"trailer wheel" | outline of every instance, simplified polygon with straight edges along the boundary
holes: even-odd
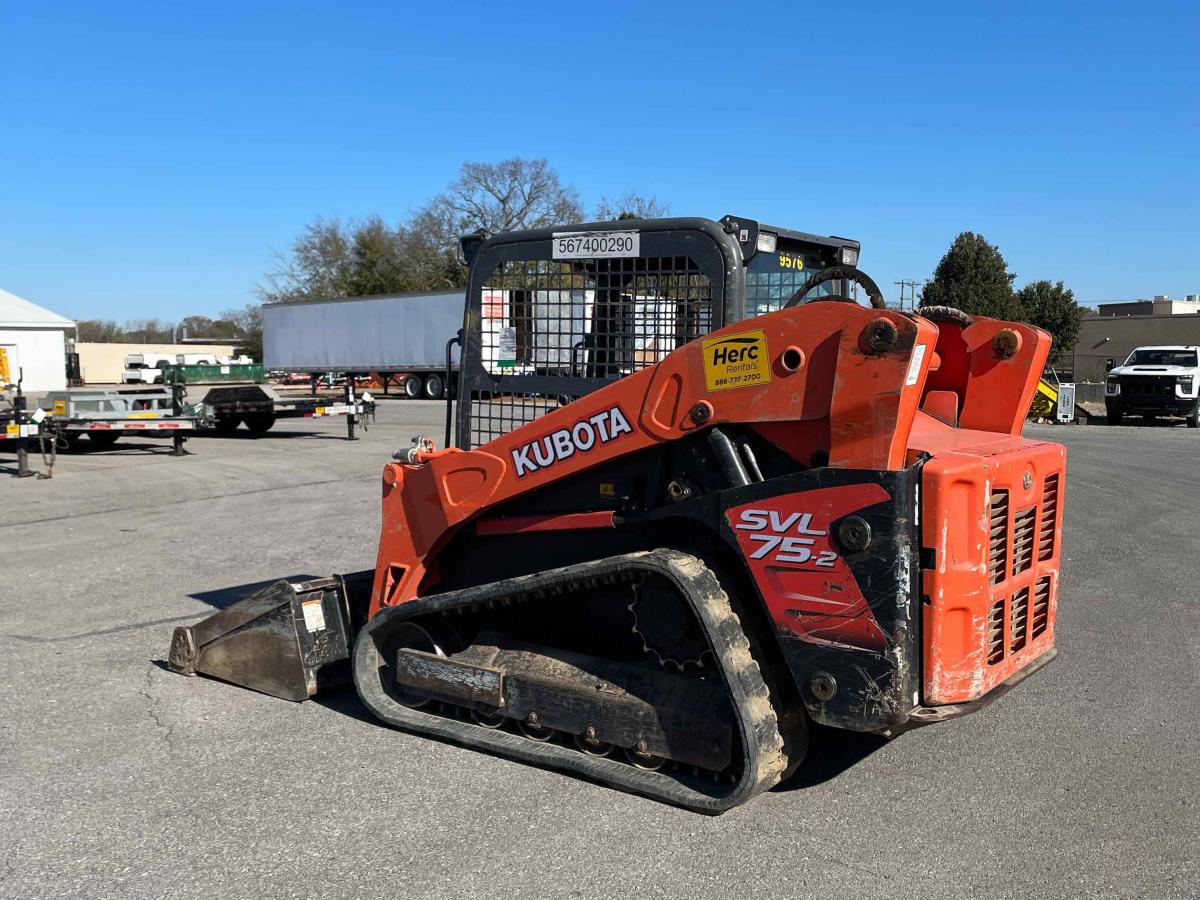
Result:
[[[435,373],[427,375],[424,380],[423,390],[425,398],[433,400],[439,400],[443,398],[445,391],[445,386],[443,377]]]
[[[404,382],[403,387],[403,392],[406,398],[411,399],[420,399],[422,392],[422,379],[418,376],[408,376]]]
[[[276,421],[276,416],[272,413],[262,413],[260,414],[248,415],[244,419],[246,425],[252,434],[263,434],[270,430]]]
[[[111,447],[116,443],[120,436],[120,432],[116,431],[88,431],[88,440],[98,449],[102,449]]]
[[[218,416],[215,420],[214,427],[217,432],[222,435],[228,435],[233,434],[241,423],[241,418],[237,416]]]

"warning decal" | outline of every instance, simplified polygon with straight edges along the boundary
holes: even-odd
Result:
[[[303,617],[306,630],[311,633],[326,629],[326,622],[322,605],[322,598],[315,599],[302,602]]]
[[[705,377],[708,391],[715,391],[767,383],[770,379],[767,342],[763,330],[755,330],[704,340],[703,345]]]

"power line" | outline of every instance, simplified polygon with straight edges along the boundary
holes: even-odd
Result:
[[[910,308],[915,308],[917,300],[916,295],[916,289],[922,282],[904,279],[894,282],[900,289],[900,309],[905,310],[905,287],[909,288],[909,298],[911,302]]]

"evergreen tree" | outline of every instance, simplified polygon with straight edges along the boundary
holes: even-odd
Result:
[[[1012,287],[1015,276],[1007,270],[1007,265],[998,248],[990,243],[982,236],[969,231],[959,234],[936,268],[932,280],[926,282],[921,295],[922,305],[954,307],[966,313],[1002,319],[1017,319],[1019,314]]]
[[[1040,280],[1026,285],[1017,292],[1016,298],[1020,311],[1020,319],[1050,333],[1054,340],[1049,363],[1058,365],[1071,358],[1078,338],[1083,312],[1075,300],[1071,290],[1065,288],[1062,281],[1054,283],[1048,280]]]

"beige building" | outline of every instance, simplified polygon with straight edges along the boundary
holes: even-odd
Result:
[[[205,344],[170,344],[106,343],[80,342],[74,346],[79,355],[81,378],[86,385],[121,383],[127,354],[157,354],[175,356],[181,354],[211,354],[215,356],[233,354],[239,341],[233,340],[227,343]]]
[[[1167,345],[1200,345],[1200,297],[1189,295],[1185,300],[1175,300],[1161,295],[1151,299],[1098,304],[1098,312],[1083,319],[1073,358],[1073,379],[1077,382],[1103,382],[1109,368],[1122,363],[1134,349],[1140,346]]]

